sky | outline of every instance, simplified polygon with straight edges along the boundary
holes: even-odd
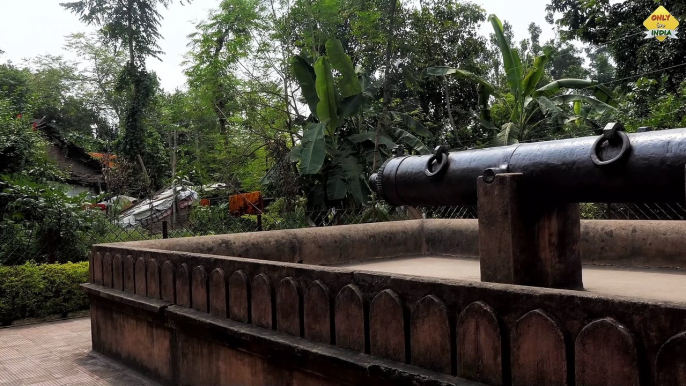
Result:
[[[58,3],[70,0],[0,0],[0,49],[6,52],[0,58],[0,62],[11,61],[18,64],[29,58],[44,54],[61,55],[70,60],[78,59],[63,50],[65,36],[73,33],[94,31],[94,27],[89,27],[79,21],[77,17],[61,7]],[[185,87],[185,79],[182,66],[183,56],[187,51],[187,35],[193,32],[195,24],[205,18],[210,10],[218,7],[220,0],[195,0],[189,5],[181,5],[177,2],[161,12],[164,18],[159,29],[164,39],[158,43],[165,54],[161,56],[162,62],[152,59],[147,62],[149,69],[154,70],[161,80],[162,87],[167,91]],[[549,0],[472,0],[486,10],[486,14],[494,13],[502,20],[507,20],[513,27],[516,41],[528,36],[528,25],[534,21],[543,29],[541,41],[547,41],[555,36],[551,26],[545,22],[545,6]],[[486,36],[493,31],[488,23],[484,23],[479,31]]]

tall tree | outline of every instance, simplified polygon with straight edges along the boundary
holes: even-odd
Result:
[[[101,27],[106,42],[127,48],[128,54],[128,62],[118,81],[118,88],[130,92],[126,113],[121,150],[122,155],[132,161],[139,160],[144,171],[142,156],[145,152],[146,140],[146,128],[143,123],[144,114],[152,99],[156,90],[156,81],[153,75],[146,70],[145,61],[148,57],[159,58],[161,51],[157,42],[161,37],[159,28],[162,17],[158,10],[159,6],[168,7],[174,0],[82,0],[60,4],[77,15],[84,23]]]
[[[606,47],[586,47],[584,50],[590,62],[591,77],[592,79],[602,83],[607,83],[612,82],[615,77],[615,67],[612,62],[610,53]]]
[[[550,50],[548,67],[539,81],[540,87],[553,79],[572,78],[586,78],[589,74],[588,70],[584,68],[584,60],[583,51],[578,48],[569,42],[554,38],[547,41],[544,45]],[[529,38],[520,41],[519,54],[525,65],[529,66],[533,65],[535,58],[543,53],[543,47],[540,42],[541,28],[533,22],[528,27],[529,34]],[[507,27],[505,21],[504,28],[508,28]]]
[[[537,87],[545,72],[545,68],[550,59],[551,51],[550,47],[542,47],[542,54],[531,58],[526,55],[523,62],[521,56],[536,45],[535,28],[531,44],[525,40],[518,49],[512,46],[505,33],[503,23],[494,15],[490,15],[488,19],[492,25],[502,57],[508,89],[500,90],[486,79],[482,78],[467,70],[443,66],[427,68],[427,73],[436,76],[444,76],[454,74],[478,84],[481,90],[480,101],[480,122],[482,127],[497,133],[495,140],[496,145],[507,145],[531,138],[545,129],[562,129],[568,121],[590,121],[582,112],[584,104],[599,113],[615,109],[616,102],[611,92],[597,82],[581,79],[562,79],[553,81],[541,88]],[[495,125],[487,104],[492,95],[506,108],[505,122],[499,127]],[[592,95],[559,93],[565,89],[577,89],[592,93]],[[574,115],[568,116],[564,110],[569,108],[573,104]]]
[[[102,112],[101,101],[94,99],[92,95],[86,91],[90,86],[86,80],[82,77],[82,73],[75,63],[67,61],[60,57],[47,55],[34,58],[27,62],[32,73],[30,84],[34,107],[34,117],[51,122],[63,131],[67,136],[72,134],[82,136],[86,139],[115,140],[113,125]],[[98,151],[104,150],[97,146],[91,150]]]
[[[83,91],[87,89],[87,82],[83,80],[81,71],[75,64],[57,56],[45,55],[27,60],[24,67],[17,67],[10,63],[0,65],[0,98],[8,100],[15,111],[15,115],[21,115],[31,119],[41,119],[57,126],[68,139],[76,139],[79,145],[94,151],[103,151],[101,140],[114,139],[112,125],[101,112],[100,102]]]
[[[388,20],[386,34],[386,38],[387,42],[385,52],[383,78],[383,106],[381,119],[376,131],[375,142],[373,169],[377,168],[378,149],[380,136],[385,131],[389,130],[388,118],[388,114],[390,110],[391,98],[390,82],[391,72],[394,66],[392,62],[396,28],[396,16],[399,0],[389,0],[389,7],[387,16]]]
[[[12,113],[16,116],[18,114],[26,114],[30,108],[31,102],[31,90],[30,86],[31,72],[25,68],[20,68],[11,63],[0,64],[0,99],[8,101],[8,108],[13,109]]]
[[[643,23],[661,4],[681,22],[686,14],[686,3],[682,0],[665,0],[658,3],[653,0],[635,0],[612,3],[608,0],[592,1],[564,0],[552,0],[546,8],[548,12],[547,20],[559,27],[561,38],[565,40],[577,39],[598,47],[605,46],[616,64],[616,79],[630,78],[634,80],[642,76],[656,79],[666,76],[665,90],[669,92],[678,92],[680,83],[686,79],[686,66],[682,60],[686,55],[686,38],[668,39],[661,42],[654,38],[646,39]],[[628,82],[617,84],[627,91],[631,87]]]
[[[188,55],[190,67],[186,70],[189,86],[199,91],[207,97],[217,116],[222,136],[227,134],[227,119],[231,112],[228,108],[235,99],[238,80],[235,75],[240,60],[248,57],[254,48],[254,40],[252,36],[256,34],[261,22],[262,5],[256,0],[223,0],[220,5],[220,10],[212,12],[207,20],[197,24],[197,32],[189,35],[191,51]]]
[[[448,1],[427,0],[422,2],[422,7],[408,10],[409,28],[403,33],[399,42],[400,58],[400,69],[393,82],[395,99],[399,105],[396,109],[410,114],[427,125],[435,138],[429,145],[446,144],[453,148],[459,148],[470,142],[479,141],[484,135],[474,117],[474,113],[478,108],[478,89],[476,85],[463,79],[447,77],[439,78],[423,76],[424,70],[428,67],[446,64],[467,69],[476,74],[484,76],[491,67],[487,64],[491,59],[486,40],[478,34],[478,25],[485,20],[484,10],[472,3],[452,0]]]
[[[102,32],[89,34],[77,33],[66,36],[65,49],[75,54],[78,59],[77,65],[79,69],[78,80],[78,86],[80,93],[98,107],[100,113],[104,116],[115,126],[125,118],[126,94],[115,91],[119,76],[127,64],[127,53],[119,47],[104,44]]]

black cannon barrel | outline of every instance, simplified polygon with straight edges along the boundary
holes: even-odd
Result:
[[[427,173],[427,162],[431,156],[400,156],[389,159],[370,179],[370,184],[384,200],[393,205],[430,206],[475,205],[477,198],[477,178],[490,168],[488,173],[523,173],[526,198],[548,202],[568,203],[581,202],[683,202],[685,194],[686,128],[629,134],[620,133],[629,143],[619,140],[605,141],[595,137],[586,137],[446,153],[447,167],[441,172],[436,164]],[[623,144],[628,146],[623,156],[618,157]],[[591,149],[597,157],[594,163]]]

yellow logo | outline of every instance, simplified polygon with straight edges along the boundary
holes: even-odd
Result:
[[[676,32],[679,23],[662,5],[645,20],[643,24],[648,30],[646,33],[646,38],[650,38],[654,37],[661,41],[663,41],[668,38],[677,39]]]

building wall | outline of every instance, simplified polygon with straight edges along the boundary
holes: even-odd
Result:
[[[96,188],[84,186],[73,184],[66,184],[67,189],[67,193],[66,193],[68,197],[73,197],[79,195],[83,193],[88,193],[87,199],[95,198],[99,193]]]

